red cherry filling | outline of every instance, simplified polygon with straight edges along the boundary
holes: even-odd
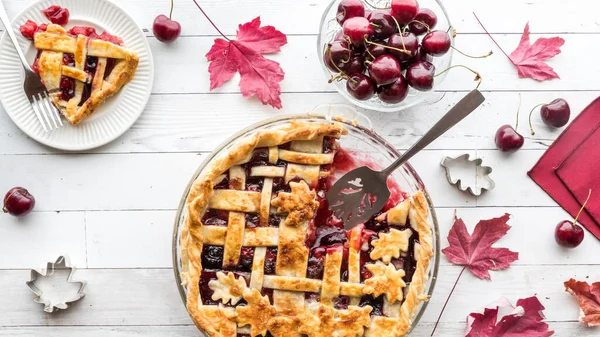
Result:
[[[67,24],[69,20],[70,13],[69,13],[68,9],[56,5],[53,5],[42,11],[42,12],[52,23],[63,26]]]
[[[277,249],[277,247],[269,247],[266,252],[264,268],[264,274],[267,275],[274,275],[276,271]]]
[[[20,31],[23,36],[28,39],[32,40],[34,39],[34,35],[38,28],[38,24],[33,21],[27,19],[26,23],[20,26]]]
[[[228,222],[229,215],[228,211],[219,210],[213,209],[208,209],[205,213],[201,221],[204,225],[213,226],[227,226]]]

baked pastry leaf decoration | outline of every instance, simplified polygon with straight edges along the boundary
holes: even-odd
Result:
[[[291,193],[285,192],[281,192],[271,201],[271,205],[277,208],[277,213],[288,213],[284,224],[291,226],[300,226],[305,221],[313,218],[315,212],[320,205],[316,199],[316,192],[310,189],[308,185],[304,180],[299,182],[290,182]]]
[[[250,335],[254,337],[258,335],[266,336],[269,321],[276,312],[276,309],[270,304],[268,296],[262,296],[259,290],[255,289],[245,291],[243,296],[249,305],[237,307],[237,321],[239,326],[250,325],[251,329]]]
[[[389,303],[392,304],[403,299],[403,289],[406,285],[402,278],[405,276],[405,271],[401,269],[397,271],[393,264],[385,264],[379,261],[373,264],[367,264],[366,268],[372,273],[372,277],[364,281],[367,288],[372,288],[374,297],[378,297],[382,294],[385,294]],[[364,289],[367,291],[371,289]]]
[[[212,280],[207,284],[212,291],[213,289],[212,300],[216,301],[221,300],[226,305],[230,300],[232,305],[236,304],[242,299],[244,291],[248,288],[245,279],[241,276],[236,280],[234,274],[230,272],[226,275],[222,272],[217,272],[217,280]]]
[[[385,263],[390,263],[393,258],[400,258],[400,252],[407,252],[408,248],[409,240],[413,232],[409,229],[400,231],[392,228],[389,233],[380,233],[379,238],[372,241],[371,243],[374,248],[370,254],[370,258],[373,260],[381,259]]]
[[[357,337],[362,336],[364,332],[364,328],[369,326],[371,322],[370,315],[372,308],[371,306],[357,307],[359,306],[349,306],[347,310],[336,310],[330,306],[319,304],[317,310],[313,310],[307,309],[301,320],[301,324],[298,330],[299,333],[305,334],[310,337],[330,337],[334,336]],[[344,334],[340,334],[343,330]]]

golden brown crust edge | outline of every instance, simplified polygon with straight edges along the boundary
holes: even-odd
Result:
[[[187,309],[198,328],[204,331],[211,337],[221,337],[220,333],[214,329],[210,321],[203,316],[198,310],[199,292],[199,280],[202,269],[201,262],[201,255],[203,243],[202,224],[200,220],[207,207],[208,201],[213,192],[213,181],[232,166],[241,161],[256,148],[275,146],[295,140],[312,140],[322,136],[332,136],[339,137],[347,133],[346,129],[338,124],[293,121],[281,127],[259,131],[233,145],[226,153],[209,164],[192,185],[186,203],[188,214],[185,220],[181,238],[182,260],[183,270],[181,274],[183,284],[187,286]]]

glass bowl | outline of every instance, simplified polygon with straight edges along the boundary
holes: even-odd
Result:
[[[393,112],[402,110],[416,105],[422,103],[432,96],[432,95],[446,77],[447,71],[439,76],[435,77],[433,90],[427,91],[419,91],[409,87],[409,91],[407,96],[402,102],[391,104],[383,102],[375,95],[370,99],[362,101],[357,99],[350,95],[346,89],[346,81],[333,81],[330,85],[334,86],[339,93],[352,104],[364,109],[385,112]],[[317,55],[323,71],[328,80],[331,76],[331,72],[323,60],[323,56],[328,44],[333,40],[336,34],[342,28],[335,18],[338,6],[342,0],[333,0],[325,10],[321,19],[317,44]],[[452,27],[446,10],[440,0],[419,0],[419,4],[421,8],[428,8],[435,12],[438,18],[438,22],[434,29],[439,30],[448,31],[451,39],[452,46],[454,46],[454,40],[452,36]],[[437,72],[447,69],[452,63],[453,48],[450,48],[448,52],[440,57],[434,57],[432,62]],[[379,7],[384,8],[390,0],[369,0],[368,2]],[[364,2],[365,4],[365,9],[374,9]],[[418,36],[420,41],[424,35]]]
[[[187,213],[185,204],[190,188],[207,164],[227,151],[230,147],[241,139],[252,134],[256,131],[288,123],[293,120],[325,122],[334,120],[343,124],[348,130],[348,135],[341,137],[341,146],[346,149],[352,151],[357,159],[368,159],[385,167],[401,155],[395,148],[372,130],[370,120],[350,106],[337,104],[335,105],[320,105],[307,114],[293,115],[284,115],[267,119],[246,128],[237,133],[218,146],[202,163],[190,179],[181,199],[176,216],[172,238],[172,253],[176,284],[184,304],[186,304],[186,288],[182,286],[182,281],[180,275],[182,269],[180,251],[180,238]],[[402,191],[412,194],[420,190],[423,192],[429,206],[429,220],[432,225],[434,255],[429,268],[429,279],[425,287],[425,293],[430,297],[433,292],[437,277],[440,255],[439,228],[434,208],[429,195],[420,177],[410,164],[405,164],[394,172],[393,176]],[[423,314],[429,302],[421,302],[412,323],[413,329]]]

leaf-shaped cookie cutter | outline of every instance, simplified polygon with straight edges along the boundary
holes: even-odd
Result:
[[[64,256],[60,256],[55,262],[48,262],[45,270],[38,271],[34,269],[31,270],[31,279],[25,283],[36,296],[34,302],[44,304],[44,311],[50,313],[54,312],[57,309],[68,309],[68,304],[79,300],[85,296],[83,290],[86,284],[86,281],[74,281],[72,278],[76,268],[71,267]],[[61,293],[58,289],[58,287],[50,287],[47,289],[53,289],[55,292],[43,291],[39,286],[39,282],[43,282],[44,278],[50,277],[58,270],[69,270],[69,274],[65,281],[67,283],[78,285],[77,291],[70,294]]]
[[[469,154],[463,154],[454,158],[446,156],[442,159],[441,164],[445,169],[447,179],[450,184],[456,186],[461,191],[466,191],[474,196],[479,196],[485,191],[491,190],[495,187],[495,183],[489,176],[492,172],[492,168],[487,166],[482,165],[483,161],[481,158],[477,158],[471,161]],[[468,185],[468,183],[456,176],[455,172],[453,172],[456,167],[456,164],[463,165],[472,165],[475,172],[475,185]],[[484,186],[478,182],[486,182],[485,186]]]

